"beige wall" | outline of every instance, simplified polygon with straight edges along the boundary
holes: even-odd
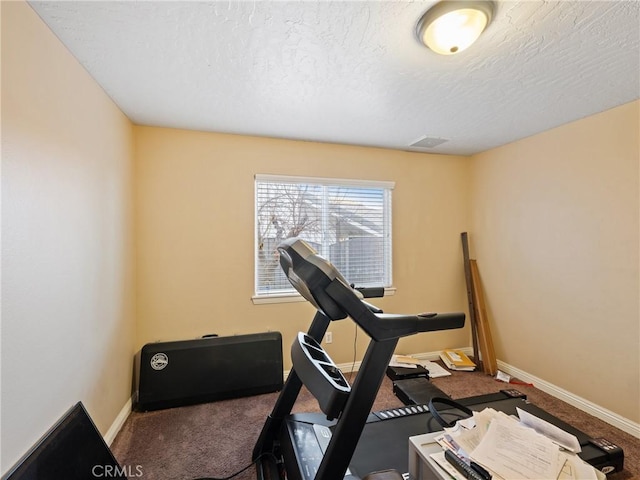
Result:
[[[2,343],[1,360],[2,472],[7,470],[69,407],[81,400],[104,435],[130,396],[134,329],[132,259],[132,125],[48,29],[25,2],[2,2]]]
[[[459,234],[469,226],[469,159],[366,148],[143,127],[135,127],[137,195],[136,230],[137,246],[138,348],[151,341],[193,338],[209,333],[226,335],[275,330],[283,333],[285,364],[289,367],[289,348],[297,331],[306,331],[314,314],[313,306],[306,303],[255,305],[251,301],[254,285],[254,174],[261,173],[395,181],[396,185],[393,195],[393,276],[397,294],[375,302],[388,312],[464,311],[466,302]],[[420,335],[402,341],[400,350],[416,352],[436,351],[448,346],[465,346],[469,344],[469,329]],[[327,349],[337,363],[351,362],[353,358],[354,323],[345,320],[331,325],[335,340]],[[365,349],[365,335],[360,334],[357,357],[360,361]]]
[[[473,227],[470,234],[473,253],[477,258],[485,288],[498,358],[512,365],[636,422],[640,421],[640,405],[639,222],[639,103],[631,103],[473,157],[472,184],[472,203]]]

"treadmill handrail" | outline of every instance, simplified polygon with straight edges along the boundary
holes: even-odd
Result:
[[[350,287],[336,277],[325,289],[326,293],[372,338],[378,341],[385,340],[407,336],[422,332],[462,328],[465,321],[465,313],[452,313],[421,315],[417,314],[393,314],[375,313],[369,308],[367,303],[358,298]]]
[[[432,314],[428,316],[412,315],[388,315],[362,299],[362,293],[352,287],[333,264],[316,253],[314,249],[303,240],[296,238],[290,238],[279,244],[280,263],[290,282],[317,310],[323,312],[330,320],[339,320],[349,316],[372,338],[379,341],[389,339],[395,339],[421,332],[459,328],[464,326],[465,317],[463,313]]]

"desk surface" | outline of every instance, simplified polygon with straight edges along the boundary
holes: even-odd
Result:
[[[442,432],[434,432],[415,436],[409,437],[409,466],[409,474],[410,480],[442,480],[450,478],[430,457],[431,454],[442,452],[442,447],[434,440],[437,436],[442,435]]]

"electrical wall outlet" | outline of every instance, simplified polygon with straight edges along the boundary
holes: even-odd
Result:
[[[325,337],[325,343],[327,344],[331,344],[333,341],[333,336],[332,332],[326,332]]]

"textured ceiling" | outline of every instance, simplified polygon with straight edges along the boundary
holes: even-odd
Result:
[[[415,24],[434,1],[295,1],[233,1],[229,2],[147,1],[29,2],[33,8],[129,118],[136,124],[402,149],[428,136],[426,152],[471,155],[640,98],[640,3],[636,1],[498,1],[494,20],[474,47],[454,56],[438,56],[416,41]]]

